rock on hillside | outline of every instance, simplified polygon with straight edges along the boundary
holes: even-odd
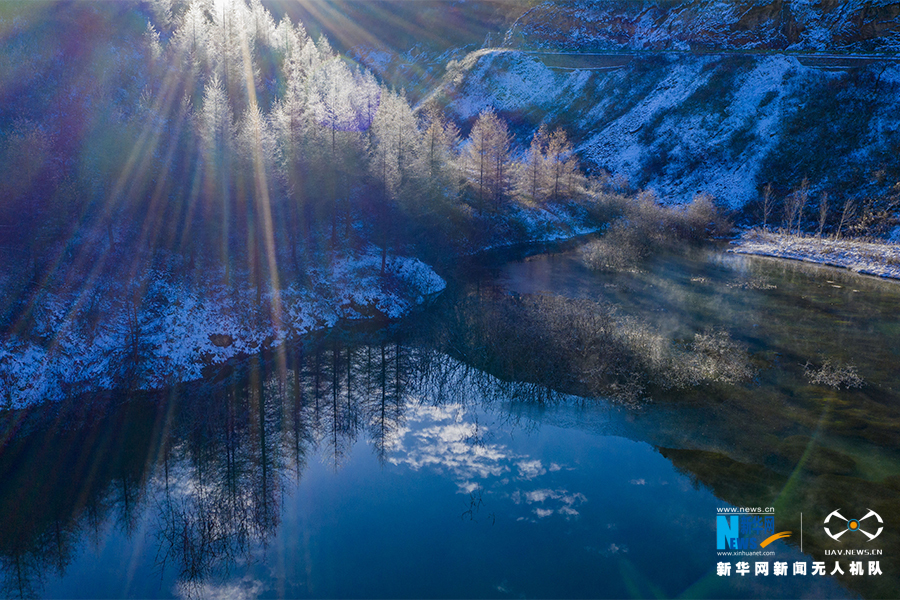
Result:
[[[542,3],[523,14],[509,30],[503,45],[522,48],[585,50],[773,50],[875,52],[896,52],[900,47],[900,2],[889,0],[637,0],[583,1],[572,2],[551,1]]]

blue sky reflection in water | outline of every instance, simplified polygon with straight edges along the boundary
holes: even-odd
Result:
[[[461,404],[408,406],[406,419],[382,465],[368,440],[358,439],[336,470],[331,452],[312,456],[298,484],[286,477],[277,532],[265,545],[256,540],[247,555],[194,585],[179,584],[173,567],[160,572],[153,566],[158,552],[155,506],[162,492],[151,492],[131,533],[123,534],[119,523],[101,522],[98,532],[83,536],[78,553],[61,579],[51,575],[43,592],[50,597],[69,597],[184,595],[360,597],[466,597],[549,596],[560,597],[739,596],[846,596],[830,578],[754,578],[721,580],[714,575],[715,508],[728,505],[692,483],[649,445],[610,435],[540,423],[545,415],[562,422],[591,422],[611,429],[622,416],[616,411],[597,412],[576,402],[554,405],[513,418],[505,406],[494,410],[464,408]],[[810,560],[784,544],[776,549],[778,560]],[[178,481],[170,466],[170,486],[196,487],[197,481]]]

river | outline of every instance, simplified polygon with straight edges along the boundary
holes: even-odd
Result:
[[[896,371],[900,349],[900,285],[824,267],[716,252],[656,259],[639,271],[593,273],[570,251],[537,255],[471,274],[425,311],[389,328],[337,329],[281,351],[230,365],[212,379],[127,398],[99,397],[36,412],[5,414],[0,462],[0,582],[4,596],[95,597],[896,597],[900,594],[900,435],[900,389]],[[767,546],[768,556],[719,555],[722,511],[756,506],[789,536]],[[567,334],[586,339],[600,317],[607,346],[577,348],[595,362],[570,361]],[[883,518],[882,532],[870,542],[859,530],[829,538],[857,518],[860,530],[875,534],[875,517]],[[518,336],[492,325],[494,316],[528,324]],[[853,559],[832,554],[849,548],[876,552]],[[555,330],[533,317],[554,310]],[[812,575],[814,561],[824,561],[828,575]],[[850,575],[851,561],[861,560],[864,574]],[[767,562],[768,575],[754,574],[755,562]],[[742,559],[750,562],[747,576],[735,572]],[[794,564],[803,562],[808,574],[793,574]],[[730,564],[730,574],[718,574],[720,562]],[[830,575],[837,561],[845,574]],[[867,572],[875,560],[882,574]],[[783,561],[787,575],[774,574]]]

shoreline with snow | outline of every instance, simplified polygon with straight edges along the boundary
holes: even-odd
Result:
[[[127,389],[152,390],[205,378],[204,370],[237,358],[272,349],[317,331],[334,327],[340,322],[379,318],[398,319],[443,290],[447,284],[430,266],[413,257],[389,257],[382,276],[380,251],[371,251],[309,268],[309,285],[291,284],[257,293],[253,286],[229,287],[210,281],[199,287],[172,281],[156,271],[146,274],[147,297],[159,299],[136,307],[123,299],[122,290],[110,290],[103,298],[93,299],[104,318],[92,324],[79,294],[45,294],[35,310],[35,329],[25,335],[0,336],[0,409],[17,409],[94,392]]]
[[[733,253],[766,256],[813,263],[846,269],[862,275],[868,275],[888,279],[900,280],[900,245],[886,242],[866,242],[849,239],[835,239],[769,232],[755,229],[743,233],[740,238],[732,242],[732,247],[728,251]]]
[[[205,379],[233,360],[274,349],[345,322],[401,318],[445,289],[447,283],[431,266],[414,257],[388,257],[385,272],[382,276],[380,251],[374,247],[359,255],[341,257],[332,263],[312,265],[308,270],[309,281],[305,285],[289,284],[276,291],[269,287],[258,294],[252,286],[233,288],[215,282],[223,278],[221,272],[198,288],[169,280],[163,273],[151,272],[146,275],[147,297],[159,299],[136,308],[128,304],[122,290],[107,289],[104,297],[91,299],[103,316],[99,323],[90,323],[83,298],[76,294],[44,293],[35,311],[35,329],[27,335],[0,334],[0,409],[20,409],[90,393],[127,389],[150,390]],[[480,248],[457,258],[471,257],[500,248],[562,242],[595,232],[597,227],[576,217],[543,210],[520,216],[530,234],[523,240],[508,240]]]

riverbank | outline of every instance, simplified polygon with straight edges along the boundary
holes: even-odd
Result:
[[[445,281],[423,262],[411,257],[389,257],[382,274],[380,251],[376,249],[309,267],[307,285],[289,284],[275,290],[268,286],[258,291],[253,285],[225,286],[222,273],[211,273],[193,284],[175,281],[161,273],[148,272],[140,305],[128,301],[128,290],[111,288],[85,299],[82,294],[43,293],[32,310],[33,325],[21,333],[0,338],[0,408],[21,408],[45,401],[56,401],[82,394],[123,388],[153,389],[201,378],[206,367],[222,364],[234,358],[272,348],[315,331],[335,326],[340,320],[397,319],[445,288]]]
[[[121,286],[109,281],[99,292],[54,293],[46,290],[34,296],[29,325],[0,336],[0,409],[17,409],[103,391],[122,389],[150,390],[213,376],[222,364],[270,349],[347,321],[373,320],[379,323],[399,319],[444,290],[446,283],[433,266],[413,257],[389,256],[382,273],[380,248],[372,247],[366,251],[307,265],[306,282],[283,283],[277,291],[267,284],[261,291],[250,285],[224,285],[225,274],[214,271],[190,282],[175,280],[164,272],[148,272],[144,281]],[[545,209],[525,220],[521,240],[494,242],[460,259],[522,245],[560,243],[598,229],[585,215],[560,215]],[[232,281],[251,281],[247,273],[231,273]],[[137,288],[141,290],[138,302],[131,301]]]
[[[862,274],[894,279],[900,279],[900,244],[867,242],[848,239],[836,239],[784,234],[753,229],[746,232],[734,242],[728,252],[776,257],[814,263],[843,268]]]

